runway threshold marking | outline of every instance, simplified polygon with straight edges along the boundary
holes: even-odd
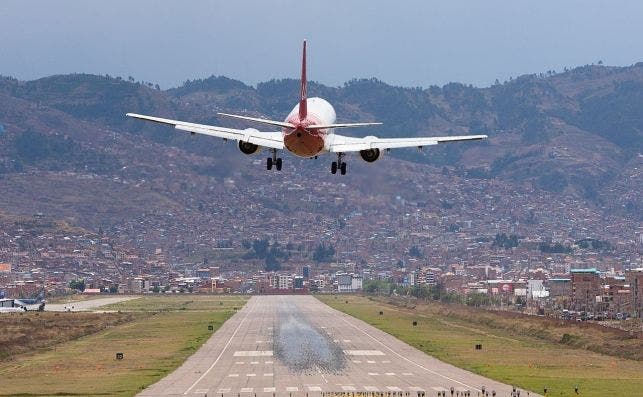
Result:
[[[378,350],[345,350],[343,351],[346,355],[353,356],[383,356],[385,355],[382,351]]]
[[[254,351],[235,351],[233,355],[233,356],[238,357],[260,357],[273,356],[273,351],[260,351],[256,350]]]
[[[216,359],[204,373],[182,394],[186,395],[210,372],[219,361],[227,349],[233,339],[241,328],[243,324],[246,320],[252,310],[249,308],[246,313],[244,317],[238,325],[233,333],[220,353]]]
[[[377,343],[385,348],[400,358],[421,368],[430,373],[466,387],[474,391],[482,391],[479,389],[462,382],[439,373],[428,368],[404,356],[393,349],[389,347],[378,339],[359,327],[347,320],[344,316],[349,316],[337,311],[341,320],[350,326],[361,332]]]

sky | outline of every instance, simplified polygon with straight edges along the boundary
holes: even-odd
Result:
[[[275,78],[299,77],[302,39],[308,39],[308,78],[327,85],[338,86],[353,78],[376,78],[393,85],[426,87],[454,82],[485,86],[523,74],[545,72],[603,61],[607,65],[626,66],[643,60],[643,1],[598,0],[409,0],[405,1],[353,0],[338,1],[244,0],[177,1],[151,0],[0,0],[0,74],[30,80],[54,74],[89,73],[128,77],[159,84],[163,88],[177,87],[186,80],[222,74],[252,85]]]

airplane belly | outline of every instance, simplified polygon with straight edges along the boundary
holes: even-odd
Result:
[[[301,132],[297,131],[292,133],[291,133],[284,136],[284,144],[287,149],[294,154],[301,157],[312,157],[320,153],[324,147],[324,140],[322,134],[313,134],[305,131]]]

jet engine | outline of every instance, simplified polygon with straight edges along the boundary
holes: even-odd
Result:
[[[359,153],[362,159],[367,162],[371,163],[374,162],[379,159],[380,155],[380,150],[376,148],[372,148],[374,149],[361,150]]]
[[[238,144],[239,150],[243,153],[247,155],[251,155],[256,153],[260,151],[261,147],[255,144],[248,142],[239,141]],[[255,131],[257,130],[251,129],[249,129]]]

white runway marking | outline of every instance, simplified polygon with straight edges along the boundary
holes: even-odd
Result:
[[[345,343],[349,343],[352,341],[348,339],[344,339],[343,342]]]
[[[263,376],[266,377],[271,377],[275,374],[271,373],[264,373]]]
[[[256,365],[260,363],[258,361],[254,361],[249,363],[252,365]]]
[[[249,393],[253,392],[254,389],[252,388],[241,388],[240,391],[242,393]]]
[[[398,387],[394,386],[387,386],[387,389],[391,391],[398,391],[396,392],[402,391],[402,389]]]
[[[446,392],[447,390],[446,388],[442,387],[432,387],[433,390],[438,391],[442,391]]]
[[[231,389],[229,388],[220,388],[219,390],[218,388],[218,393],[227,393],[231,391]]]
[[[384,353],[379,350],[344,350],[345,355],[358,356],[381,356],[385,355]]]
[[[235,362],[236,365],[241,365],[245,364],[245,362]]]
[[[275,392],[276,390],[276,388],[274,387],[264,387],[263,390],[265,392]]]
[[[246,374],[247,377],[254,377],[257,375],[254,373],[249,373],[251,374]]]
[[[198,394],[205,393],[206,393],[210,390],[208,389],[198,389],[194,392],[196,393],[200,393]]]
[[[352,360],[352,362],[356,364],[359,364],[363,361],[357,360]]]
[[[377,387],[373,386],[364,386],[364,389],[369,392],[379,392],[379,389]]]
[[[228,377],[237,377],[240,375],[238,374],[229,374]]]
[[[404,376],[413,376],[413,373],[405,372],[401,374]]]
[[[353,386],[341,386],[342,390],[345,391],[354,391],[357,389]]]
[[[423,388],[414,386],[412,387],[407,388],[412,391],[419,392],[424,392],[425,390]]]
[[[263,363],[268,364],[273,364],[273,361],[266,361]]]
[[[379,373],[369,372],[368,375],[373,376],[379,376]]]
[[[291,392],[295,392],[299,391],[298,387],[286,387],[286,391]]]
[[[390,372],[386,372],[388,373],[385,373],[385,375],[390,376],[395,376],[395,373]]]
[[[388,360],[384,360],[380,363],[385,364],[387,364],[392,362]]]
[[[309,391],[316,391],[321,392],[322,390],[322,388],[318,386],[310,386],[308,387]]]
[[[273,351],[235,351],[234,354],[235,357],[246,357],[265,356],[273,356]]]
[[[219,355],[216,359],[204,373],[184,392],[184,395],[188,394],[195,386],[198,383],[211,371],[218,362],[223,355],[227,348],[230,344],[235,336],[246,320],[252,310],[247,310],[245,315],[241,322],[238,325]]]
[[[367,360],[367,363],[370,364],[375,364],[376,362],[372,360]]]

